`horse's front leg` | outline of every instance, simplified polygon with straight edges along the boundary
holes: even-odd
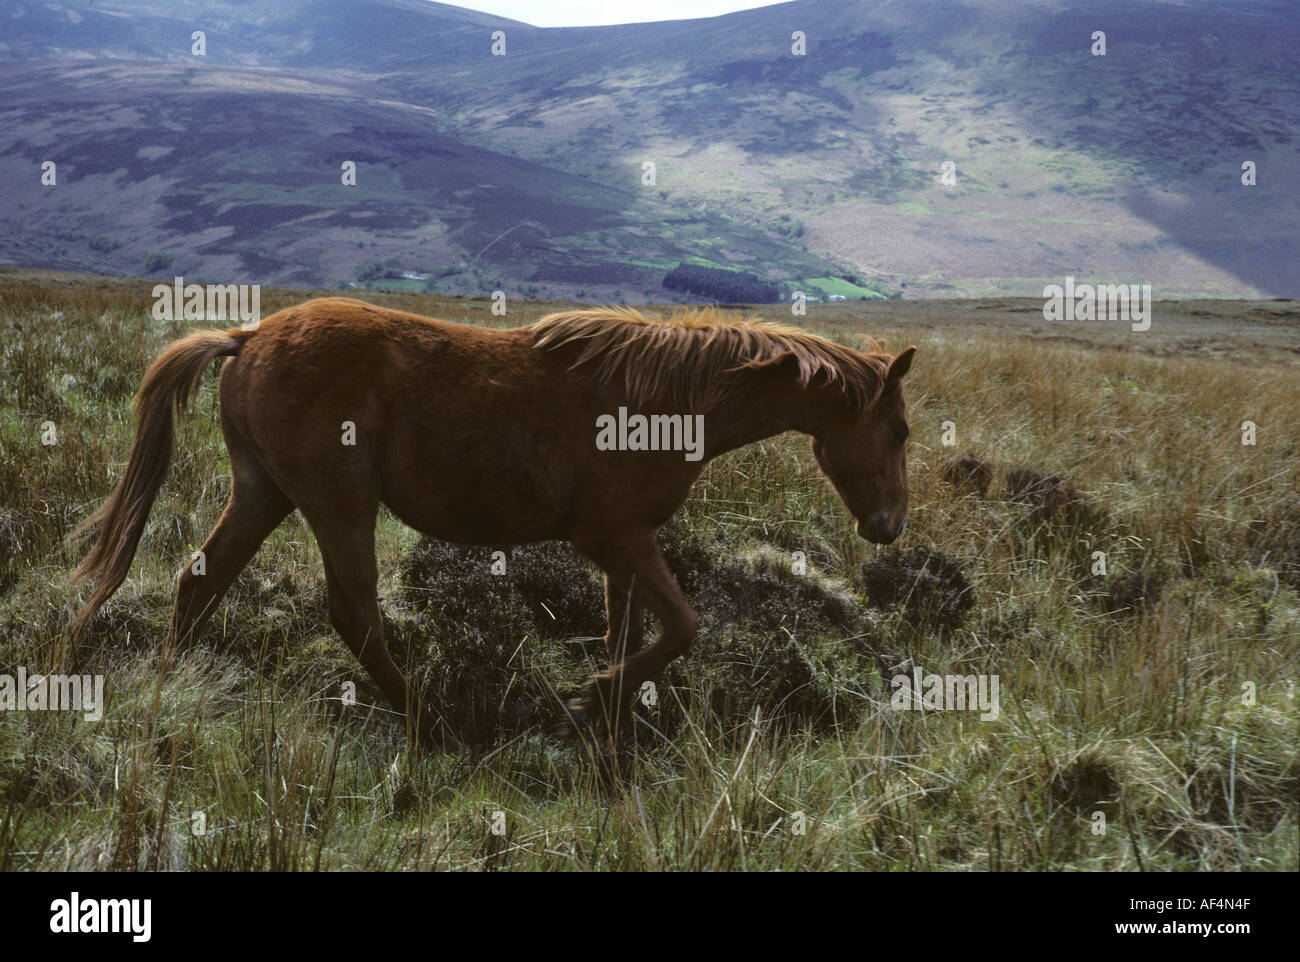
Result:
[[[612,660],[609,671],[591,677],[580,695],[568,703],[569,716],[578,725],[586,724],[603,717],[614,732],[630,714],[631,702],[644,682],[660,672],[672,660],[688,651],[694,639],[698,618],[679,589],[661,556],[653,529],[618,541],[595,543],[574,542],[579,550],[598,561],[607,571],[607,610],[609,614],[609,632],[606,638]],[[645,608],[657,615],[663,627],[658,639],[646,649],[639,648]],[[628,625],[627,631],[615,634],[615,626]]]
[[[605,638],[611,668],[622,663],[628,655],[634,654],[642,648],[644,632],[644,606],[633,597],[635,574],[618,581],[618,575],[611,576],[607,571],[605,579],[607,622],[607,632]]]
[[[607,572],[605,578],[605,591],[607,618],[606,647],[608,652],[610,671],[619,666],[630,656],[641,650],[644,638],[644,606],[634,598],[635,572],[630,575]],[[630,728],[634,692],[625,698],[616,698],[616,704],[619,710],[614,720],[615,727]]]

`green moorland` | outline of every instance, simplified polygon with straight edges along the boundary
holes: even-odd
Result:
[[[854,345],[868,334],[920,347],[909,381],[911,513],[906,535],[888,550],[863,543],[800,436],[782,436],[716,460],[663,539],[668,558],[702,617],[697,647],[659,679],[657,704],[639,706],[636,738],[616,751],[552,733],[562,702],[603,659],[598,575],[561,545],[514,550],[505,577],[489,573],[490,554],[421,540],[390,516],[379,521],[382,599],[395,656],[475,745],[469,757],[409,752],[401,726],[330,627],[318,552],[308,529],[293,516],[268,540],[215,615],[201,646],[168,665],[159,657],[174,575],[214,524],[225,499],[229,470],[217,423],[215,364],[179,433],[177,453],[127,582],[98,618],[93,644],[73,651],[63,641],[68,576],[78,557],[61,540],[119,478],[135,426],[129,403],[150,360],[192,324],[151,319],[149,283],[4,270],[0,287],[0,671],[102,673],[108,689],[101,721],[66,712],[0,712],[0,869],[451,869],[1280,870],[1298,865],[1300,592],[1300,314],[1292,302],[1161,303],[1147,335],[1116,325],[1045,325],[1031,301],[879,301],[811,306],[803,324]],[[999,677],[1001,714],[894,708],[889,678],[912,672]],[[366,292],[371,300],[465,323],[520,325],[562,305],[515,301],[507,318],[493,318],[487,300]],[[266,289],[263,314],[311,294]],[[1242,421],[1257,424],[1256,444],[1242,445]]]

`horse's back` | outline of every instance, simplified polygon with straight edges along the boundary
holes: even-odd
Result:
[[[319,298],[278,312],[263,320],[223,376],[223,390],[237,406],[242,397],[257,405],[272,403],[303,413],[302,408],[320,400],[322,390],[349,399],[414,391],[424,394],[444,388],[461,393],[475,381],[510,372],[516,377],[525,372],[533,356],[515,332],[499,331],[431,319],[342,297]]]
[[[400,517],[419,531],[460,540],[501,539],[505,529],[521,529],[529,538],[558,537],[574,492],[575,465],[590,449],[588,400],[572,388],[523,330],[499,331],[434,320],[345,298],[321,298],[278,312],[264,320],[223,374],[222,405],[240,444],[247,439],[292,498],[311,496],[314,485],[372,491]]]

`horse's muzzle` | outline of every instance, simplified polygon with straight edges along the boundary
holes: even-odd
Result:
[[[905,530],[907,519],[905,515],[896,526],[892,521],[888,513],[883,511],[875,513],[865,524],[862,520],[857,520],[856,529],[858,535],[873,543],[887,545],[896,540]]]

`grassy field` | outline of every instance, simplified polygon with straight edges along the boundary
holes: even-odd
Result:
[[[127,582],[98,618],[93,648],[64,643],[68,575],[78,559],[61,539],[116,483],[134,432],[130,400],[149,361],[193,323],[153,321],[148,282],[0,270],[0,671],[102,673],[108,690],[102,721],[67,712],[0,712],[0,870],[117,869],[1295,870],[1298,860],[1300,616],[1300,313],[1293,302],[1158,303],[1151,332],[1134,334],[1124,324],[1045,324],[1034,301],[907,301],[812,305],[803,324],[854,345],[868,334],[920,348],[909,378],[911,511],[907,534],[888,550],[863,543],[800,436],[782,436],[717,459],[664,537],[666,554],[702,618],[696,649],[659,679],[657,704],[639,705],[637,738],[616,753],[551,733],[563,700],[604,663],[598,574],[562,545],[515,550],[504,578],[489,573],[489,553],[423,541],[391,517],[380,518],[381,596],[396,658],[453,717],[475,750],[468,758],[409,753],[401,726],[330,627],[318,552],[307,527],[294,515],[268,540],[221,607],[199,649],[166,666],[158,652],[170,613],[172,579],[215,522],[227,494],[228,466],[217,425],[216,364],[179,436],[177,454]],[[998,677],[1001,714],[894,708],[890,678],[928,673]],[[518,301],[499,319],[487,300],[365,292],[366,299],[460,322],[517,326],[561,305]],[[306,291],[263,290],[263,314],[310,296]],[[1256,444],[1242,445],[1245,420],[1257,424]]]

